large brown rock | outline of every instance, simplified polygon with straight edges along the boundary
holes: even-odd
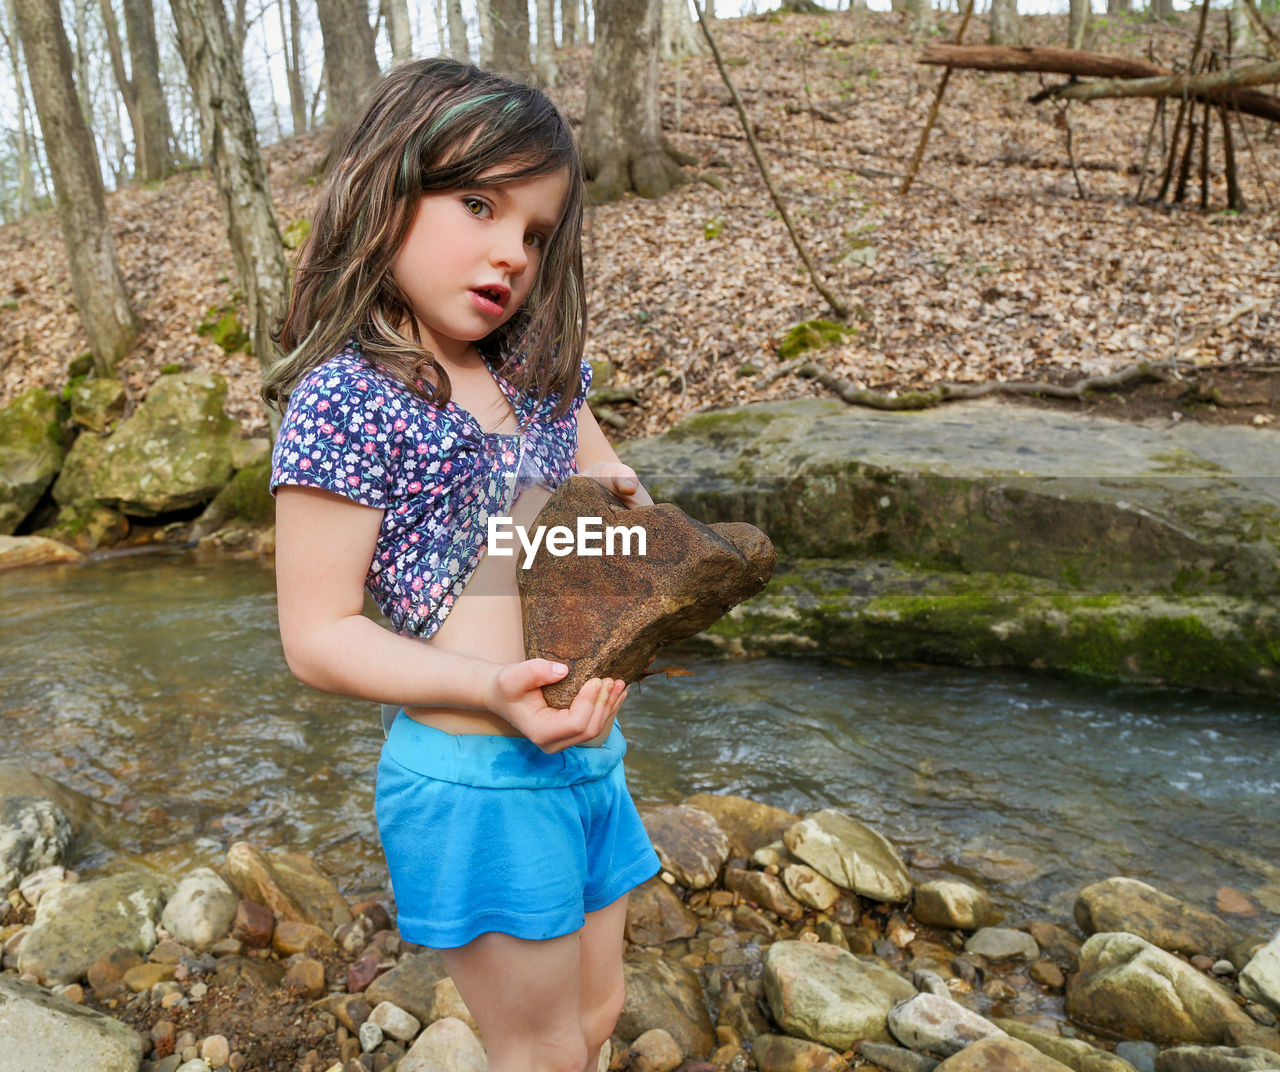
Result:
[[[1029,1044],[1012,1038],[983,1038],[940,1063],[934,1072],[1071,1072],[1068,1066],[1044,1054]]]
[[[727,794],[698,793],[685,798],[683,805],[697,808],[713,816],[729,841],[731,854],[748,858],[760,848],[781,840],[785,831],[801,817],[786,810],[738,796]]]
[[[612,554],[547,553],[545,541],[529,567],[517,570],[527,657],[559,660],[570,667],[568,677],[542,690],[549,704],[566,708],[584,683],[595,676],[637,681],[661,645],[699,633],[740,602],[764,589],[777,559],[771,543],[761,531],[743,522],[704,526],[670,503],[627,510],[592,478],[574,477],[562,483],[537,516],[534,527],[546,526],[547,540],[558,526],[569,533],[582,532],[578,518],[600,518],[594,547],[608,551],[610,542],[599,534],[618,527],[644,531],[644,553],[620,553],[627,540],[617,541]],[[634,538],[630,550],[639,551]]]
[[[1231,928],[1214,914],[1163,892],[1141,881],[1126,877],[1113,877],[1094,883],[1080,891],[1073,909],[1076,921],[1086,934],[1101,932],[1125,932],[1134,934],[1169,952],[1189,954],[1225,954],[1237,939]]]
[[[663,805],[647,810],[642,816],[645,827],[663,866],[682,885],[691,889],[702,889],[712,885],[729,854],[729,842],[712,816],[696,808],[680,805]]]
[[[624,964],[626,987],[625,1003],[615,1030],[616,1035],[629,1043],[651,1028],[661,1027],[673,1037],[684,1054],[693,1058],[709,1055],[715,1046],[715,1034],[697,973],[685,965],[646,951],[628,956]]]
[[[693,936],[698,929],[698,918],[669,886],[656,876],[632,891],[628,902],[625,929],[627,939],[635,945],[651,946]]]
[[[241,897],[267,907],[278,919],[313,924],[329,932],[352,918],[349,907],[333,882],[319,868],[310,857],[303,854],[280,852],[264,853],[245,842],[237,842],[228,850],[226,860],[227,877]]]

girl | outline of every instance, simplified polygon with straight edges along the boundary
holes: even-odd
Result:
[[[619,462],[583,401],[591,373],[582,359],[584,316],[581,260],[582,168],[566,122],[542,92],[452,61],[437,59],[402,64],[380,83],[335,150],[277,341],[290,355],[269,378],[263,397],[286,408],[273,460],[279,618],[290,670],[314,688],[382,702],[387,736],[377,773],[376,812],[404,938],[437,949],[482,1032],[494,1070],[592,1070],[622,1008],[622,931],[628,890],[655,874],[659,864],[627,792],[621,762],[626,744],[613,720],[627,692],[623,681],[589,680],[566,711],[548,708],[540,690],[569,672],[563,664],[525,659],[514,559],[483,556],[490,515],[528,524],[554,487],[575,470],[598,479],[630,506],[652,503],[633,471]],[[362,615],[366,587],[395,632]]]

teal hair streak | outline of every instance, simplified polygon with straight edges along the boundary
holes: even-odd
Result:
[[[520,102],[506,93],[487,93],[452,104],[424,131],[407,145],[402,158],[400,172],[400,187],[405,193],[411,189],[411,175],[421,156],[422,147],[427,144],[440,132],[475,108],[496,100],[506,98],[501,110],[503,114],[519,109]]]

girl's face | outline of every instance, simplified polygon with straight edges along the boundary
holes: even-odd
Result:
[[[490,186],[423,194],[406,238],[391,263],[392,276],[409,301],[423,337],[423,345],[444,360],[461,361],[469,345],[485,337],[513,317],[533,286],[546,245],[559,222],[569,189],[569,170],[562,168],[552,172]]]

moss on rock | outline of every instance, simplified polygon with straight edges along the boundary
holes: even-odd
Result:
[[[36,386],[19,395],[0,412],[0,534],[12,534],[33,509],[56,476],[65,456],[66,434],[64,428],[65,406],[53,393]]]
[[[810,350],[822,349],[837,345],[854,333],[854,329],[846,325],[823,319],[814,319],[799,323],[790,328],[780,344],[778,352],[781,359],[788,360]]]

